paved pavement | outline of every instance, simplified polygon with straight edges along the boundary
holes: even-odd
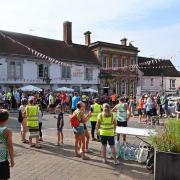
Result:
[[[120,165],[116,166],[113,165],[112,160],[109,160],[108,164],[103,164],[101,161],[100,149],[101,149],[100,143],[94,142],[90,142],[90,147],[93,151],[93,153],[89,154],[90,160],[88,161],[84,161],[79,158],[74,157],[73,144],[73,134],[66,115],[65,120],[65,128],[64,132],[65,136],[65,145],[61,146],[60,147],[56,146],[56,120],[54,119],[54,115],[45,115],[43,123],[43,133],[44,141],[42,144],[43,149],[30,149],[28,145],[25,145],[20,142],[19,133],[19,125],[17,121],[17,115],[12,113],[9,121],[8,126],[13,129],[14,134],[15,160],[16,165],[11,170],[11,179],[14,180],[50,180],[92,180],[94,179],[99,180],[153,180],[153,175],[146,170],[144,166],[135,162],[131,161],[125,161],[120,158]],[[134,120],[130,121],[130,126],[139,127],[138,123]],[[127,141],[136,142],[139,140],[129,137]]]

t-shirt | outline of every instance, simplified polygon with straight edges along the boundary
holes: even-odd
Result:
[[[58,115],[57,124],[57,128],[61,128],[63,127],[64,123],[63,113],[61,111]],[[61,127],[60,126],[61,124]]]
[[[115,93],[114,95],[111,96],[111,99],[113,102],[116,101],[117,97]]]
[[[138,104],[139,102],[138,109],[143,109],[144,104],[144,100],[143,99],[139,99],[139,100]]]
[[[75,96],[72,98],[72,107],[70,108],[75,109],[77,108],[78,98],[79,97]]]
[[[54,98],[51,94],[49,97],[49,104],[54,104]]]
[[[62,94],[61,95],[61,99],[63,103],[66,102],[66,94],[64,93]]]
[[[117,121],[122,122],[128,121],[127,120],[127,114],[126,103],[118,103],[120,104],[116,105],[117,109],[117,116],[116,114]]]

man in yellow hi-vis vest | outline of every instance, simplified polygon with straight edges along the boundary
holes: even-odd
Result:
[[[29,98],[29,103],[26,107],[25,111],[27,120],[27,126],[29,130],[30,135],[29,137],[30,147],[34,147],[38,148],[42,147],[39,144],[39,125],[38,120],[39,112],[39,108],[38,106],[34,104],[34,98],[32,97]],[[32,142],[32,138],[35,138],[36,140],[36,144],[33,144]]]
[[[101,114],[102,107],[99,103],[99,99],[97,99],[99,98],[95,99],[95,103],[92,105],[91,106],[91,110],[92,114],[90,118],[91,126],[91,130],[92,140],[94,141],[99,140],[98,132],[97,135],[97,140],[94,135],[96,127],[97,119],[97,118],[99,114],[100,112]]]

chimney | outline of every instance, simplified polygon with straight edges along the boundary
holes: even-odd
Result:
[[[67,21],[63,23],[63,38],[64,42],[66,42],[68,44],[72,44],[72,23]]]
[[[91,44],[91,32],[89,31],[87,31],[84,33],[85,37],[85,45],[88,46]]]
[[[123,38],[122,40],[121,38],[121,45],[123,46],[127,46],[127,38]]]

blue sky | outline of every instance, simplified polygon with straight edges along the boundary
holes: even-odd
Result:
[[[92,41],[96,41],[100,40],[109,42],[120,43],[120,39],[125,37],[130,41],[134,41],[135,46],[139,47],[141,55],[149,57],[168,57],[173,56],[172,62],[177,66],[180,66],[180,0],[153,0],[149,1],[141,0],[113,0],[109,1],[101,0],[93,0],[89,1],[79,0],[15,0],[0,0],[0,10],[1,14],[0,19],[0,29],[25,33],[51,38],[62,39],[62,23],[67,20],[73,22],[73,42],[78,43],[84,43],[84,39],[83,34],[86,30],[90,30],[92,33]]]

